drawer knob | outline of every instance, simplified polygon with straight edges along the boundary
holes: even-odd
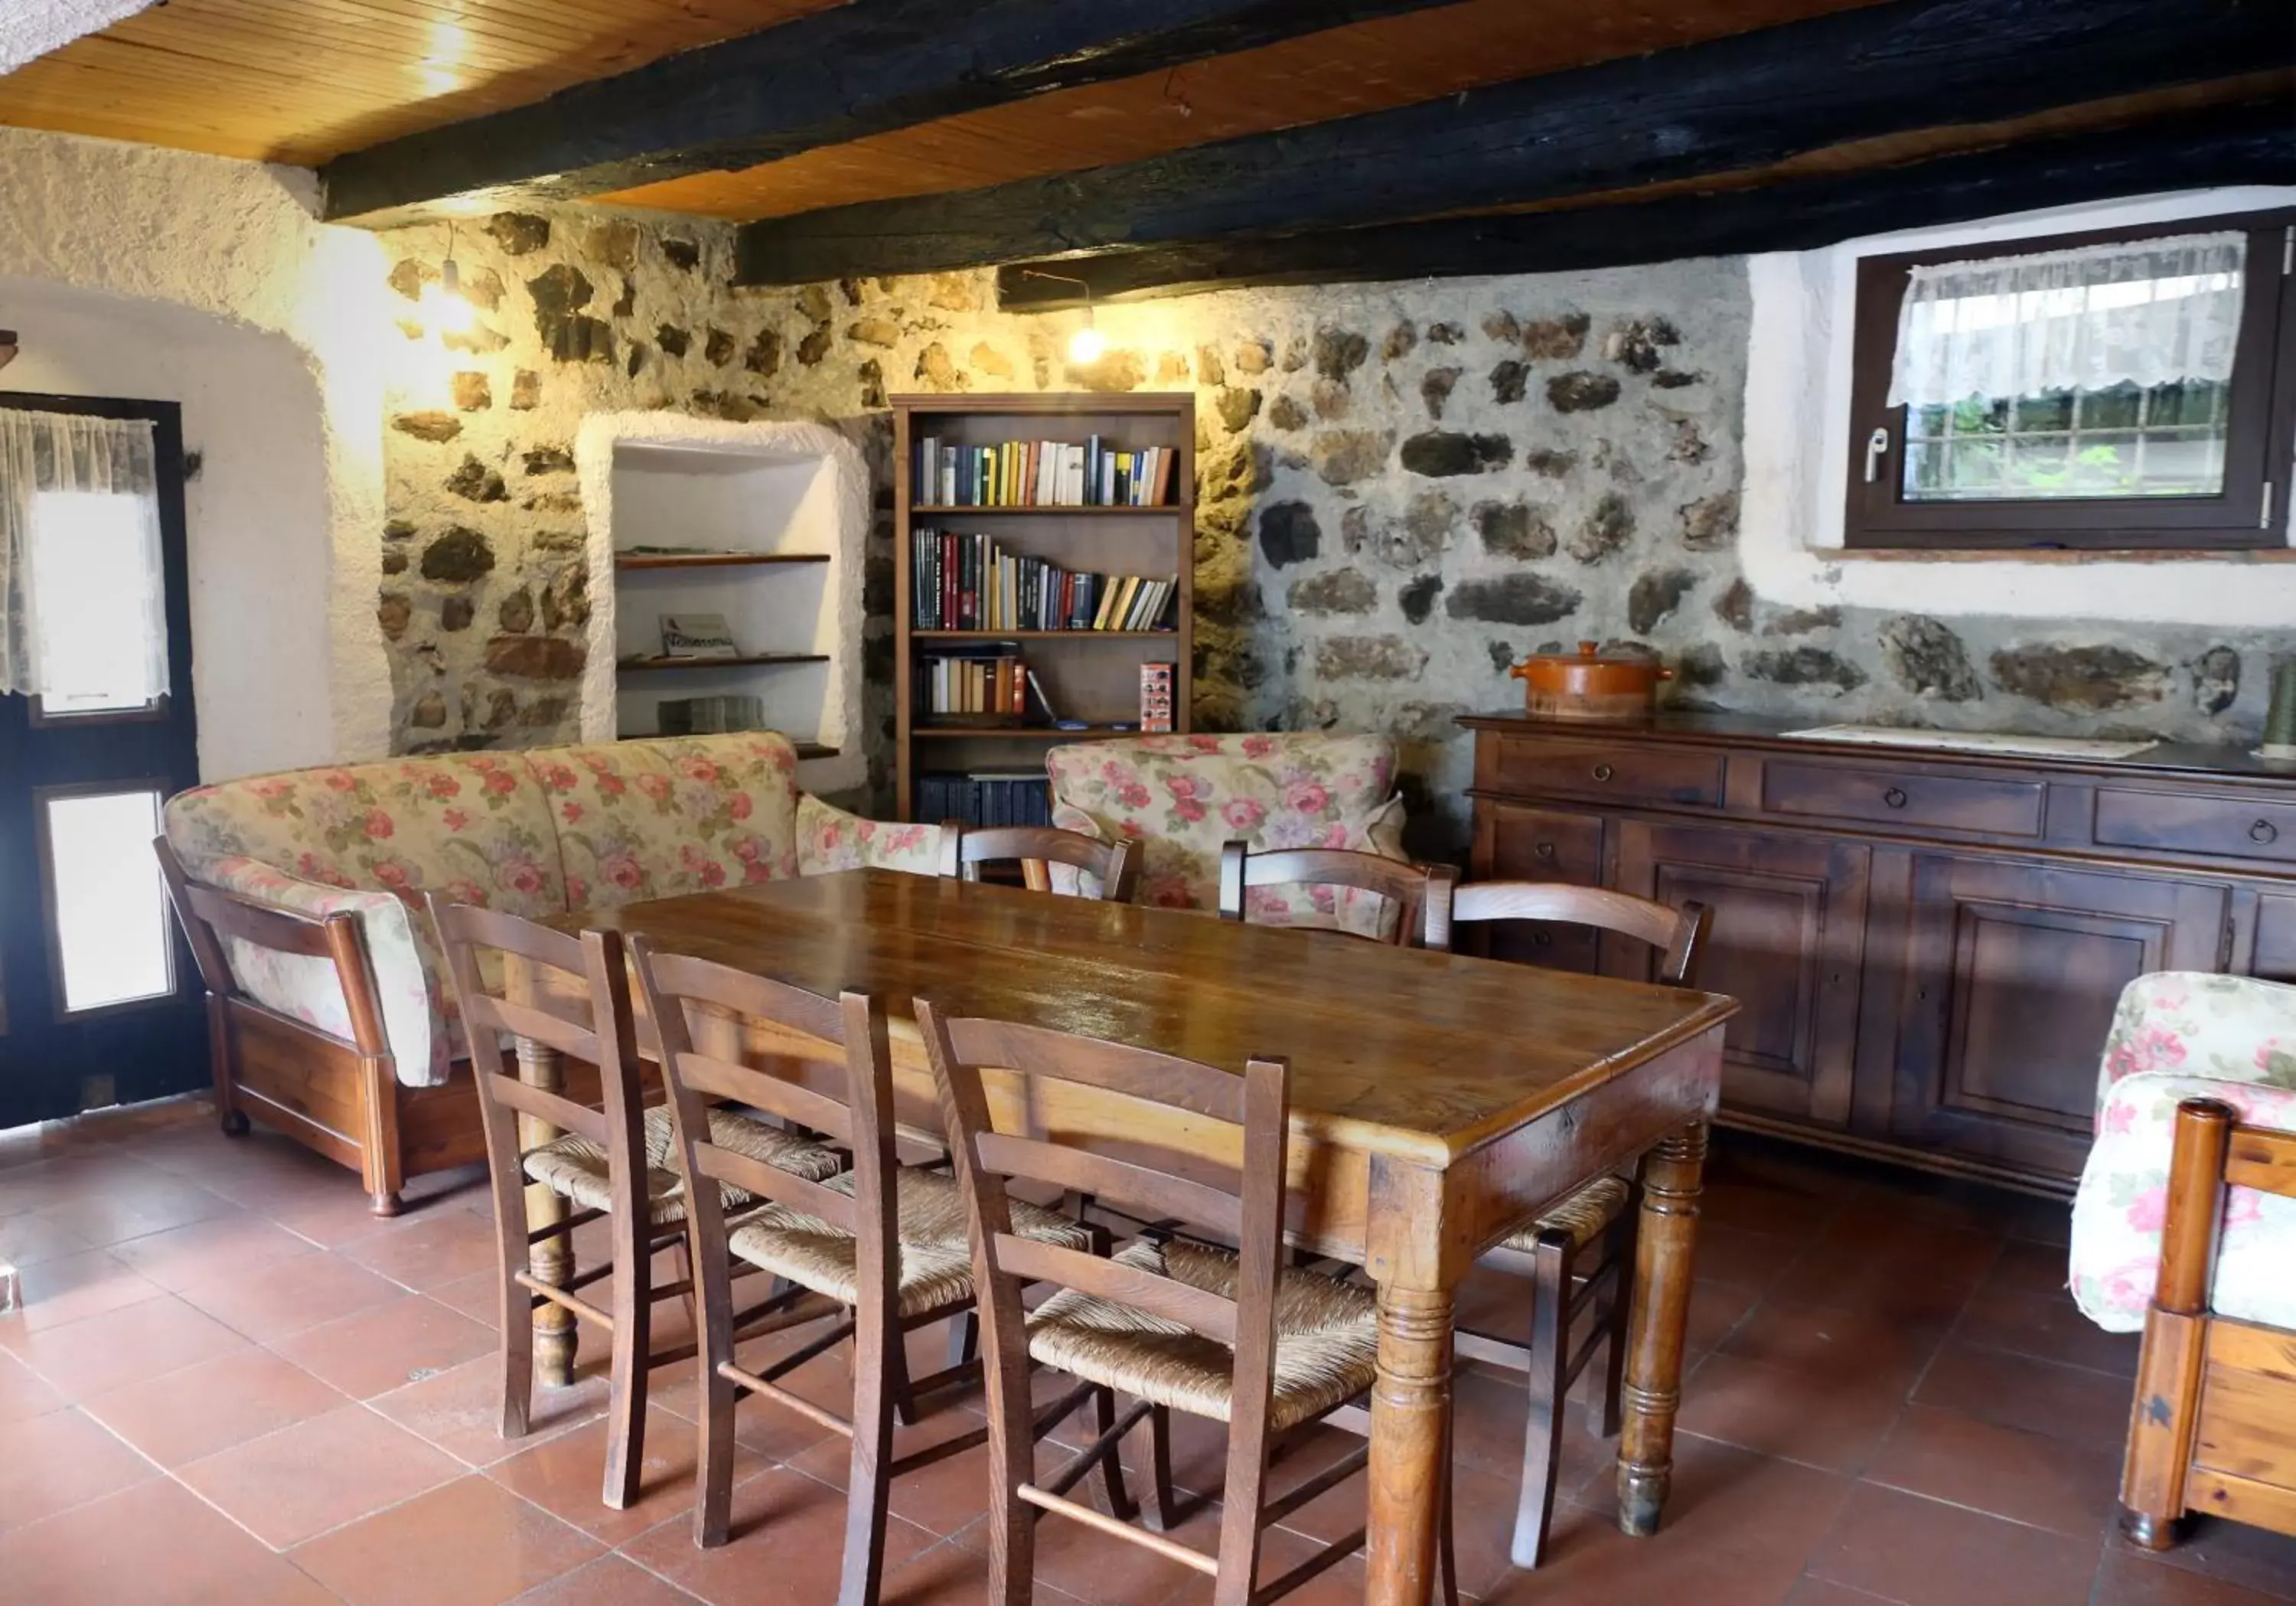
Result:
[[[1555,857],[1556,850],[1554,843],[1541,842],[1535,844],[1535,853],[1538,858],[1551,861]]]
[[[1592,778],[1599,782],[1606,782],[1612,778],[1614,772],[1612,766],[1607,763],[1597,763],[1592,770]]]
[[[2259,819],[2252,824],[2248,832],[2251,840],[2260,844],[2268,844],[2277,840],[2279,831],[2269,820]]]
[[[1892,809],[1903,809],[1908,802],[1907,794],[1901,788],[1892,786],[1887,789],[1883,795],[1883,800],[1886,805]]]

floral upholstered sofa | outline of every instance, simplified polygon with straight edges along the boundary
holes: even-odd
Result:
[[[348,916],[357,953],[343,965],[316,938],[292,951],[186,918],[213,1001],[217,1095],[228,1128],[260,1118],[361,1172],[379,1213],[395,1210],[405,1177],[483,1157],[459,1023],[451,1017],[441,957],[421,907],[428,892],[533,918],[868,863],[931,874],[939,862],[939,828],[864,821],[799,792],[794,749],[779,735],[758,733],[401,759],[256,777],[188,790],[167,803],[163,840],[172,884],[205,886],[319,928],[332,916]]]
[[[1173,735],[1060,746],[1047,755],[1054,826],[1103,839],[1138,841],[1144,855],[1139,901],[1152,905],[1206,910],[1217,908],[1221,847],[1227,840],[1246,840],[1255,851],[1314,846],[1349,849],[1402,860],[1403,803],[1395,787],[1398,755],[1387,737],[1325,734]],[[1248,917],[1259,923],[1332,927],[1373,935],[1396,914],[1376,895],[1321,886],[1254,887],[1248,895]],[[1054,889],[1066,891],[1079,872],[1054,866]]]

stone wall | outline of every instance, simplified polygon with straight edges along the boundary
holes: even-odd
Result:
[[[882,790],[891,713],[889,392],[1193,387],[1199,414],[1198,724],[1204,729],[1334,727],[1394,731],[1403,741],[1424,847],[1454,845],[1463,831],[1469,750],[1452,716],[1517,703],[1509,663],[1580,638],[1648,644],[1677,667],[1677,700],[1806,715],[2001,729],[2219,735],[2255,726],[2271,641],[2260,636],[1987,619],[1981,596],[1952,619],[1768,605],[1747,586],[1736,557],[1748,300],[1742,263],[1719,259],[1577,275],[1238,292],[1099,309],[1108,354],[1081,371],[1063,357],[1077,315],[1004,316],[985,273],[750,291],[726,288],[730,239],[718,226],[576,213],[496,218],[457,234],[456,257],[483,321],[444,354],[421,322],[445,232],[412,230],[389,238],[412,349],[442,358],[427,398],[411,385],[393,400],[381,623],[391,644],[399,745],[507,745],[570,739],[580,655],[580,507],[567,446],[587,410],[669,407],[718,417],[814,417],[834,423],[865,447],[879,487],[868,609],[872,777]]]

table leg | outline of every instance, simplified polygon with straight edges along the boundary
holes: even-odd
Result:
[[[535,1360],[537,1378],[545,1387],[564,1388],[572,1386],[578,1338],[571,1313],[552,1302],[540,1304],[533,1317]],[[563,1091],[562,1058],[554,1050],[521,1038],[515,1044],[521,1081],[551,1092]],[[529,1272],[538,1281],[562,1288],[572,1272],[573,1258],[570,1235],[562,1235],[537,1240],[529,1250]],[[566,1200],[553,1189],[531,1182],[526,1189],[526,1215],[530,1231],[557,1224],[567,1216]],[[520,1116],[520,1151],[524,1152],[562,1135],[558,1129],[533,1116]]]
[[[1427,1606],[1437,1583],[1438,1529],[1447,1462],[1455,1295],[1448,1289],[1419,1289],[1383,1283],[1379,1286],[1377,1379],[1372,1393],[1369,1457],[1366,1606]]]
[[[1670,1480],[1671,1454],[1692,1281],[1693,1255],[1708,1130],[1702,1121],[1657,1143],[1643,1161],[1643,1196],[1624,1390],[1624,1417],[1617,1472],[1620,1528],[1628,1534],[1643,1537],[1655,1532]]]

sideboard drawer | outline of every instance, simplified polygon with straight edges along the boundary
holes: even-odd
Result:
[[[1882,770],[1772,760],[1766,762],[1762,787],[1764,809],[1772,812],[1818,819],[1839,819],[1898,826],[1926,827],[2031,838],[2042,835],[2046,789],[2046,783],[1952,776],[1905,770]]]
[[[2296,861],[2296,805],[2156,792],[2100,789],[2096,795],[2095,840],[2101,845],[2176,851],[2285,862]]]
[[[1660,748],[1593,741],[1502,739],[1498,744],[1496,779],[1499,789],[1512,793],[1559,794],[1624,804],[1687,804],[1713,808],[1722,800],[1723,756],[1690,748]]]
[[[1597,887],[1603,881],[1603,821],[1599,816],[1553,811],[1511,804],[1492,804],[1488,807],[1489,839],[1484,878],[1546,880]]]

